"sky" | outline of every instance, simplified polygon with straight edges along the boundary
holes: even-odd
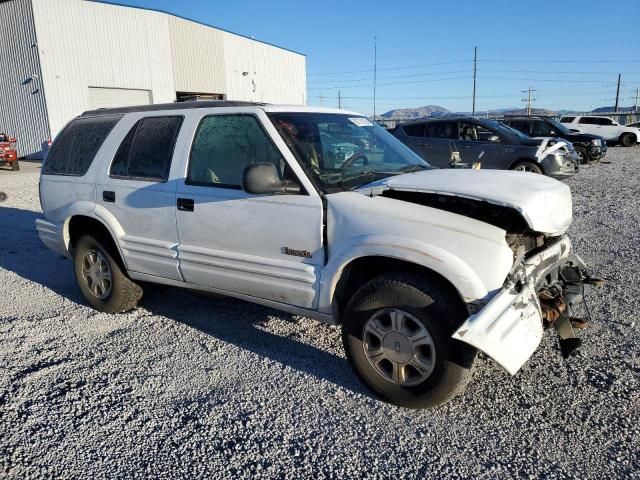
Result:
[[[523,107],[524,89],[535,88],[533,106],[537,108],[586,110],[615,104],[618,73],[622,74],[620,105],[631,106],[640,83],[640,0],[605,2],[599,0],[526,2],[487,0],[368,2],[351,0],[312,2],[282,0],[266,1],[235,0],[229,1],[119,0],[126,4],[163,10],[306,54],[308,105],[337,106],[340,92],[342,107],[368,114],[373,114],[374,36],[377,48],[376,114],[396,108],[438,105],[453,111],[471,111],[472,102],[474,46],[478,49],[476,111]]]

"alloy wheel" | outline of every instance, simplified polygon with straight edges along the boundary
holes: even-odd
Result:
[[[112,289],[112,274],[107,260],[103,253],[95,249],[89,249],[84,255],[82,261],[82,277],[90,292],[97,298],[102,300],[108,297]]]

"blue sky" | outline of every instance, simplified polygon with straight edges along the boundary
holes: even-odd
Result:
[[[435,104],[457,111],[471,111],[473,47],[478,46],[478,110],[523,106],[523,90],[530,86],[536,89],[534,106],[555,109],[589,109],[614,104],[617,73],[622,73],[621,105],[632,105],[636,87],[640,89],[640,1],[554,1],[538,0],[534,2],[459,0],[447,2],[405,0],[400,2],[325,1],[321,2],[281,1],[125,0],[126,4],[161,9],[307,54],[308,104],[337,106],[338,90],[344,98],[342,106],[371,115],[373,108],[373,37],[377,37],[378,56],[377,114],[391,109]]]

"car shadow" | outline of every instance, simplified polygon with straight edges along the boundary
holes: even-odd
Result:
[[[206,334],[302,372],[365,396],[372,397],[370,393],[358,380],[345,359],[333,353],[293,337],[298,336],[299,328],[297,324],[306,320],[277,310],[227,297],[215,297],[190,290],[157,285],[145,284],[141,307],[153,314],[163,316]],[[4,246],[0,251],[0,267],[41,285],[68,299],[80,304],[87,305],[76,285],[72,262],[52,252],[40,242],[34,225],[35,219],[41,217],[40,213],[0,205],[0,243]],[[291,332],[282,334],[274,333],[270,323],[274,317],[285,322],[285,327],[278,325],[278,331]],[[335,328],[328,326],[319,328]]]

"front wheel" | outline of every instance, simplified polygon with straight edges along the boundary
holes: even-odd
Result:
[[[543,173],[540,167],[536,164],[532,162],[526,161],[519,161],[514,164],[511,168],[511,170],[516,171],[526,172],[539,174]]]
[[[414,275],[392,274],[379,277],[371,281],[358,290],[346,307],[342,330],[344,347],[353,368],[366,385],[388,402],[401,406],[412,408],[433,407],[448,401],[463,390],[471,376],[475,350],[460,342],[450,338],[451,333],[463,322],[467,314],[465,309],[433,281]]]
[[[579,162],[581,164],[587,164],[589,161],[589,157],[586,148],[582,146],[575,146],[575,150],[578,156]]]
[[[12,167],[12,171],[19,171],[20,169],[19,162],[18,160],[14,160],[11,165]]]
[[[103,242],[89,235],[85,235],[78,240],[75,246],[74,257],[74,267],[77,283],[83,295],[89,304],[96,310],[107,313],[114,313],[126,311],[135,307],[142,296],[142,288],[132,281],[125,275],[124,270],[114,258],[115,252],[105,247]]]
[[[630,133],[624,133],[620,138],[620,144],[625,147],[630,147],[634,145],[636,143],[636,139],[634,135]]]

